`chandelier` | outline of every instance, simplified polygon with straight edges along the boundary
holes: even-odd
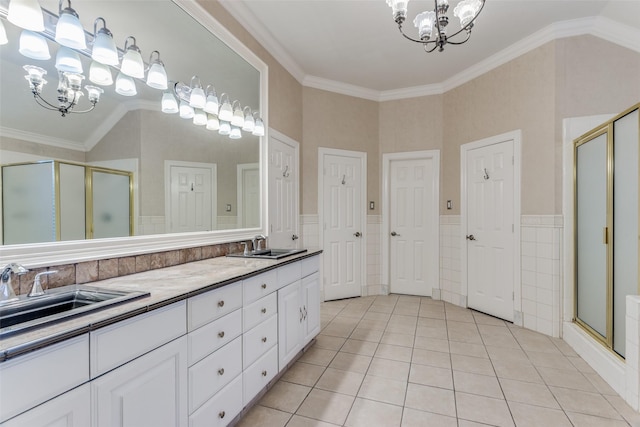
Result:
[[[402,26],[406,18],[409,0],[387,0],[387,4],[392,8],[394,19],[402,35],[407,39],[422,44],[426,52],[432,52],[436,49],[442,53],[446,44],[460,45],[469,40],[472,28],[485,3],[485,0],[461,0],[453,10],[454,16],[460,19],[460,29],[451,34],[447,35],[449,1],[445,0],[434,0],[434,10],[422,12],[416,16],[413,22],[418,31],[418,39],[408,36],[404,31]]]

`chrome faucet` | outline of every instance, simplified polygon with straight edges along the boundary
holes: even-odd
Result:
[[[40,296],[46,294],[41,284],[41,276],[45,275],[49,275],[57,273],[57,270],[50,270],[52,271],[47,271],[36,274],[33,285],[30,291],[27,295],[27,297],[31,297]]]
[[[0,274],[0,303],[1,303],[18,299],[12,287],[11,280],[11,274],[23,274],[30,271],[21,265],[16,263],[10,263],[3,268]]]
[[[254,252],[260,249],[258,246],[259,246],[259,243],[261,240],[265,242],[265,249],[266,247],[266,237],[263,235],[257,235],[252,238],[253,252],[254,250]]]

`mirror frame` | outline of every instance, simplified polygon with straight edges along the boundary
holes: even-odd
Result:
[[[266,141],[268,141],[268,66],[260,58],[199,4],[194,0],[172,0],[172,2],[188,14],[199,24],[206,28],[213,36],[217,37],[258,71],[260,75],[260,96],[259,107],[265,126],[265,136],[260,138],[260,210],[261,226],[257,228],[214,231],[134,236],[119,238],[54,242],[31,244],[0,246],[0,258],[3,263],[17,262],[33,268],[128,256],[225,243],[250,239],[257,234],[267,235],[268,214],[267,203],[267,152]]]

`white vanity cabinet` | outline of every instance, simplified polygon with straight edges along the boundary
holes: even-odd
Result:
[[[278,297],[279,317],[278,321],[279,349],[279,367],[282,371],[297,353],[320,332],[320,303],[319,272],[319,256],[299,260],[297,267],[293,267],[296,263],[284,267],[291,267],[278,276],[282,282],[291,282],[278,291]]]

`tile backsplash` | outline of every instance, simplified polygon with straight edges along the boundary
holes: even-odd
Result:
[[[14,277],[12,284],[15,293],[19,295],[28,293],[32,286],[36,274],[46,271],[58,271],[54,274],[41,276],[41,282],[44,288],[48,289],[75,284],[81,284],[167,267],[200,260],[224,256],[228,253],[238,252],[242,250],[241,242],[232,242],[205,246],[116,258],[112,258],[32,269],[26,274]]]

